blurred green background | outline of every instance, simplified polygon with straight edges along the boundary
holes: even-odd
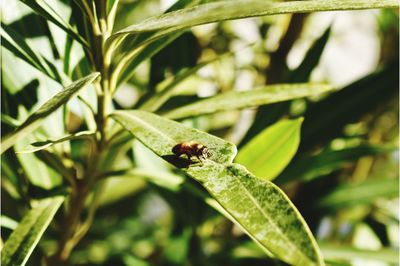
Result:
[[[195,27],[182,35],[153,57],[142,64],[118,91],[114,102],[117,107],[131,108],[140,104],[149,92],[159,90],[174,76],[205,61],[221,55],[219,59],[203,67],[179,84],[174,95],[159,109],[164,112],[201,98],[232,90],[248,90],[267,84],[309,82],[325,82],[337,88],[336,92],[321,96],[273,104],[250,110],[230,111],[188,119],[184,123],[231,141],[241,148],[264,129],[282,119],[304,117],[299,148],[295,157],[280,175],[273,180],[288,194],[307,222],[320,244],[326,260],[334,265],[398,265],[399,231],[399,153],[398,149],[399,125],[398,13],[395,9],[366,11],[284,15],[230,21]],[[116,159],[120,168],[132,163],[141,169],[124,176],[108,178],[102,191],[93,226],[72,254],[71,262],[76,265],[285,265],[281,262],[271,260],[238,228],[206,204],[202,196],[190,189],[197,184],[159,158],[137,141]],[[2,112],[19,119],[25,116],[24,112],[59,89],[58,85],[2,47]],[[25,210],[21,190],[30,198],[41,197],[49,192],[40,179],[36,184],[22,172],[31,164],[41,177],[39,161],[13,154],[2,158],[2,239],[6,239]],[[3,22],[22,35],[49,60],[60,63],[66,39],[55,26],[45,21],[16,0],[10,0],[2,9]],[[175,1],[141,0],[126,0],[119,3],[115,31],[164,11]],[[85,74],[82,49],[76,45],[72,49],[69,72],[78,77]],[[27,265],[39,265],[40,253],[55,250],[51,227]],[[74,112],[66,126],[71,133],[82,127],[82,112],[73,101],[70,106]],[[49,136],[59,136],[64,133],[58,131],[62,109],[57,116],[51,118],[44,129]],[[68,18],[71,11],[66,1],[51,0]],[[81,143],[77,141],[72,144],[77,159],[86,151],[80,149]],[[49,175],[54,187],[58,177]],[[3,124],[2,134],[12,130]],[[13,103],[17,98],[20,106]]]

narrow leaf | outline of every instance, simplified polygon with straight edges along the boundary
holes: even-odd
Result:
[[[210,149],[212,154],[210,159],[218,163],[225,163],[232,162],[237,151],[235,146],[231,143],[225,141],[201,131],[192,128],[184,127],[185,131],[182,131],[182,124],[161,117],[145,111],[116,111],[111,116],[130,132],[135,132],[135,137],[139,134],[147,140],[146,142],[142,142],[155,153],[166,158],[171,158],[175,157],[172,151],[172,147],[179,143],[191,141],[196,141],[206,146]],[[151,142],[151,147],[147,145]]]
[[[158,155],[183,170],[190,176],[202,184],[219,203],[223,209],[222,213],[243,227],[252,239],[279,258],[288,263],[299,265],[324,265],[323,261],[313,236],[299,213],[284,193],[276,186],[269,181],[261,180],[250,173],[242,166],[230,163],[237,152],[235,146],[223,140],[208,134],[185,126],[179,123],[142,111],[118,111],[110,115],[145,145]],[[191,161],[186,164],[182,164],[182,160],[187,161],[172,154],[171,148],[183,140],[194,140],[207,146],[213,151],[210,158],[201,163]]]
[[[32,114],[10,135],[6,136],[2,139],[1,152],[2,153],[11,147],[21,138],[29,134],[33,131],[40,126],[44,119],[53,113],[57,109],[64,104],[76,93],[83,88],[87,86],[93,82],[100,74],[96,72],[89,75],[76,81],[54,96],[46,102],[36,111]]]
[[[230,164],[223,166],[211,162],[199,167],[192,167],[187,170],[187,173],[202,184],[221,205],[236,221],[250,233],[253,239],[273,253],[278,258],[288,263],[295,265],[323,265],[323,261],[315,241],[313,237],[301,215],[283,192],[277,186],[270,182],[259,178],[253,175],[242,166],[238,164]]]
[[[275,179],[275,183],[280,184],[286,183],[295,180],[303,180],[308,181],[320,176],[328,174],[343,167],[347,163],[361,158],[367,156],[371,156],[383,153],[387,153],[395,150],[396,148],[373,146],[360,146],[358,147],[353,147],[340,150],[334,150],[328,149],[321,152],[321,153],[305,156],[295,161],[291,164]]]
[[[0,216],[0,221],[1,227],[6,228],[13,230],[15,230],[18,225],[18,222],[17,222],[11,218],[7,216],[3,215]]]
[[[7,124],[7,125],[12,127],[14,128],[19,126],[20,124],[20,122],[12,117],[6,114],[1,113],[1,122]]]
[[[364,249],[359,249],[351,246],[347,246],[341,245],[340,246],[326,243],[320,244],[323,253],[326,259],[336,259],[341,260],[352,261],[358,259],[368,260],[379,261],[390,263],[394,265],[399,265],[399,261],[398,250],[391,248],[382,248],[378,250]]]
[[[308,151],[317,146],[326,146],[332,139],[343,136],[343,130],[344,126],[355,121],[359,121],[360,119],[386,102],[393,99],[398,96],[399,86],[399,60],[394,60],[376,71],[350,84],[320,101],[309,104],[304,114],[305,120],[302,127],[302,141],[299,148],[300,151]],[[321,114],[325,115],[321,120]]]
[[[338,187],[332,192],[324,197],[318,204],[321,207],[332,209],[347,207],[363,204],[368,204],[374,201],[379,198],[393,198],[399,195],[399,179],[373,179],[357,184],[348,184],[342,185]]]
[[[301,84],[286,84],[272,85],[248,91],[233,91],[217,95],[173,110],[165,114],[166,117],[173,119],[179,119],[213,113],[221,111],[253,107],[305,97],[318,94],[332,90],[330,86],[322,84],[310,84],[305,83]]]
[[[329,26],[322,35],[322,36],[317,39],[310,48],[307,52],[303,60],[299,66],[294,70],[290,74],[288,79],[292,82],[307,82],[313,70],[315,69],[319,62],[328,41],[330,34],[331,30],[331,26]]]
[[[220,59],[224,56],[228,56],[233,54],[230,52],[219,56],[213,59],[200,63],[193,67],[182,71],[175,76],[174,79],[159,92],[141,106],[140,105],[140,109],[153,112],[157,110],[170,98],[176,93],[176,89],[178,84],[179,84],[205,66],[210,64]]]
[[[122,84],[131,78],[134,73],[134,71],[139,64],[148,59],[149,59],[169,44],[180,36],[183,32],[179,32],[166,36],[162,38],[151,43],[145,47],[124,67],[118,81],[119,84]]]
[[[85,47],[89,47],[88,44],[85,39],[76,32],[74,28],[63,19],[61,15],[60,15],[50,6],[45,1],[41,0],[21,0],[21,1],[32,9],[37,13],[42,16],[47,20],[52,22],[65,31],[67,34],[80,43]]]
[[[140,51],[135,56],[123,69],[118,80],[118,84],[121,84],[127,81],[134,73],[134,71],[139,64],[145,60],[150,58],[161,50],[181,35],[185,31],[183,30],[169,35],[150,43]],[[188,0],[178,0],[165,12],[169,12],[189,6],[193,6],[202,1],[198,0],[190,1]],[[127,47],[123,48],[120,46],[119,48],[123,51],[128,51],[124,56],[128,56],[136,46],[131,44]],[[145,40],[150,38],[147,33],[134,37],[138,40],[144,39]],[[109,45],[110,41],[107,42]]]
[[[46,75],[51,78],[59,82],[62,82],[62,79],[55,65],[54,65],[43,57],[25,42],[24,38],[5,24],[1,23],[0,34],[2,38],[2,45],[10,51],[15,55]]]
[[[234,1],[221,1],[214,3],[205,4],[172,12],[159,16],[154,17],[137,24],[132,25],[115,33],[109,38],[115,38],[115,36],[152,31],[157,31],[171,29],[178,30],[198,25],[226,20],[250,17],[292,13],[301,13],[323,11],[346,10],[352,10],[376,8],[395,8],[399,6],[398,0],[327,0],[275,2],[262,0],[238,0]]]
[[[264,130],[249,142],[240,150],[236,159],[236,162],[242,164],[255,175],[268,180],[271,180],[277,176],[288,164],[295,154],[299,145],[301,124],[304,119],[300,118],[295,120],[286,120],[279,122]]]
[[[51,198],[40,201],[34,209],[30,210],[22,220],[6,242],[1,252],[1,264],[4,266],[24,266],[33,250],[38,243],[44,232],[52,220],[55,214],[61,205],[64,199],[64,198],[60,196],[58,197]]]
[[[45,149],[54,145],[60,143],[71,140],[78,139],[88,139],[92,138],[95,134],[95,132],[89,131],[84,131],[68,135],[56,140],[50,140],[35,142],[30,144],[30,146],[22,150],[15,152],[18,153],[32,153],[41,150]]]

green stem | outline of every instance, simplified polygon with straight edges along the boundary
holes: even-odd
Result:
[[[93,40],[91,43],[93,52],[93,63],[95,70],[101,72],[101,80],[95,84],[96,88],[98,104],[96,113],[95,114],[98,136],[89,159],[88,160],[84,174],[80,179],[76,178],[76,183],[70,196],[69,203],[69,208],[61,228],[57,251],[48,261],[48,265],[64,265],[67,261],[73,249],[89,229],[95,213],[96,208],[91,208],[87,219],[82,223],[82,214],[85,209],[85,203],[88,196],[97,182],[98,170],[103,151],[107,149],[107,138],[106,134],[107,126],[107,118],[112,99],[111,98],[109,76],[109,69],[111,56],[103,56],[105,52],[104,42],[110,36],[110,30],[107,26],[107,18],[106,9],[107,1],[102,0],[98,1],[92,1],[92,11],[85,3],[86,11],[92,15],[90,21]]]
[[[84,204],[89,190],[87,186],[82,186],[80,183],[73,192],[70,197],[69,207],[69,211],[60,229],[61,232],[59,240],[58,248],[55,254],[47,260],[48,265],[65,265],[65,263],[69,257],[71,252],[74,247],[73,238],[80,221],[81,214],[84,208]]]

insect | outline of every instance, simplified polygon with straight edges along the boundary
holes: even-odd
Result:
[[[172,148],[172,152],[178,157],[184,154],[188,157],[189,160],[194,156],[198,158],[199,161],[202,161],[202,159],[206,159],[211,155],[207,147],[208,146],[206,146],[195,141],[192,141],[188,142],[183,142],[176,145]]]

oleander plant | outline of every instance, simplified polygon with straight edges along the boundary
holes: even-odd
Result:
[[[41,265],[57,266],[68,265],[185,265],[190,266],[217,265],[316,265],[398,265],[399,230],[398,127],[399,91],[399,2],[395,0],[307,0],[303,1],[229,0],[10,0],[3,2],[1,33],[1,86],[1,262],[2,266]]]

